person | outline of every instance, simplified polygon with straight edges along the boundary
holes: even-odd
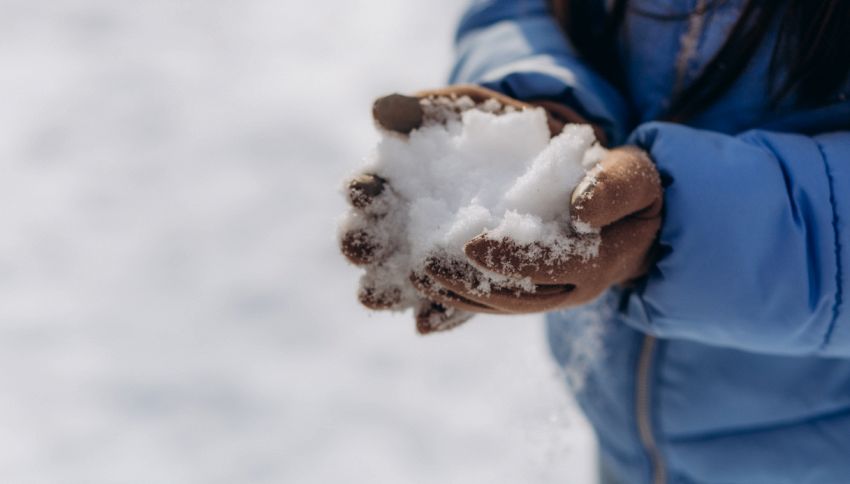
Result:
[[[582,356],[581,336],[592,320],[603,326],[597,355],[588,360],[582,385],[573,389],[599,439],[600,480],[605,483],[850,483],[850,98],[850,2],[839,0],[583,0],[474,0],[462,18],[456,38],[457,58],[449,83],[481,86],[460,88],[480,97],[500,96],[545,107],[555,119],[593,123],[611,150],[593,181],[578,185],[569,212],[575,222],[589,222],[601,235],[599,258],[557,265],[507,263],[529,249],[508,241],[471,241],[465,250],[474,266],[531,278],[542,291],[484,296],[466,290],[456,269],[433,263],[423,290],[437,308],[457,308],[473,312],[549,312],[546,317],[551,352],[567,368]],[[376,104],[377,121],[386,117]]]

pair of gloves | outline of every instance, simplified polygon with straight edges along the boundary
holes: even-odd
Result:
[[[538,244],[519,244],[509,239],[493,240],[481,235],[470,240],[463,249],[469,261],[460,262],[431,257],[424,263],[424,272],[411,274],[410,280],[423,299],[415,314],[418,331],[422,334],[455,326],[465,319],[463,315],[470,313],[515,314],[544,312],[582,304],[595,298],[612,285],[627,283],[645,274],[651,264],[654,241],[661,224],[663,195],[659,176],[653,163],[644,151],[633,145],[610,149],[607,154],[574,189],[569,208],[571,226],[582,229],[570,231],[573,238],[582,233],[599,238],[598,255],[589,259],[578,257],[552,260],[547,256],[545,246]],[[373,106],[373,118],[382,128],[405,135],[423,124],[423,112],[418,100],[427,98],[467,96],[477,104],[493,99],[517,109],[541,107],[547,111],[551,135],[558,135],[566,123],[588,123],[581,116],[565,106],[549,101],[526,103],[477,86],[455,86],[444,89],[420,92],[414,98],[395,94],[378,99]],[[360,174],[348,184],[348,198],[352,208],[365,212],[388,191],[388,182],[373,174]],[[377,240],[361,230],[342,235],[341,252],[353,263],[359,265],[373,264],[388,256],[383,248],[368,242]],[[470,283],[482,275],[479,268],[513,278],[528,278],[534,285],[534,290],[496,289],[485,295],[470,289]],[[390,309],[395,302],[361,287],[360,302],[371,309]],[[605,145],[604,133],[595,128],[598,140]]]

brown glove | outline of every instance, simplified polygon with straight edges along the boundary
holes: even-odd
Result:
[[[442,292],[430,292],[424,287],[419,289],[445,305],[478,312],[524,313],[548,311],[581,304],[595,298],[612,285],[628,282],[643,275],[651,263],[654,240],[660,227],[663,200],[659,174],[646,153],[635,147],[622,147],[610,151],[574,190],[570,206],[571,229],[564,235],[588,246],[598,245],[597,254],[591,257],[573,256],[565,257],[553,256],[550,248],[542,244],[520,245],[509,239],[495,240],[484,234],[473,239],[465,245],[465,253],[473,264],[462,264],[435,259],[429,260],[426,269],[427,276]],[[532,291],[512,288],[491,290],[489,294],[474,290],[481,276],[478,267],[506,276],[528,279],[534,286]]]
[[[401,309],[410,304],[410,299],[415,298],[414,307],[417,330],[422,334],[450,329],[468,320],[473,315],[453,307],[445,306],[419,295],[410,295],[403,284],[394,285],[378,284],[378,280],[385,271],[393,271],[392,262],[392,253],[395,243],[382,227],[389,217],[394,216],[393,209],[398,202],[388,184],[379,176],[368,174],[363,174],[356,177],[348,183],[347,197],[352,210],[365,221],[361,228],[346,232],[341,238],[340,247],[342,252],[349,261],[364,268],[367,272],[361,279],[358,298],[363,305],[374,310]]]

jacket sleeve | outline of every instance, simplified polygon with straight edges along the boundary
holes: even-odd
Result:
[[[456,39],[457,60],[450,78],[450,83],[469,83],[482,85],[520,100],[549,99],[562,102],[604,129],[612,145],[622,142],[627,131],[628,111],[626,102],[616,89],[581,60],[549,12],[545,0],[478,0],[473,2],[461,20]]]
[[[630,140],[648,151],[656,162],[665,184],[665,220],[659,236],[663,255],[644,283],[629,295],[626,307],[626,321],[643,330],[662,337],[690,339],[709,344],[775,354],[812,354],[850,357],[850,275],[850,130],[812,136],[753,130],[735,137],[666,123],[652,123],[640,126]]]

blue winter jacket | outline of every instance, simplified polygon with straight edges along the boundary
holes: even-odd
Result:
[[[473,2],[460,23],[452,82],[478,83],[521,99],[548,98],[563,101],[603,127],[615,144],[629,141],[649,151],[665,181],[665,218],[659,238],[663,255],[639,288],[611,290],[590,306],[547,316],[551,350],[574,384],[577,399],[594,426],[600,442],[600,461],[608,483],[850,483],[850,100],[850,82],[830,105],[806,111],[795,110],[788,101],[777,109],[769,108],[767,72],[775,31],[731,89],[687,126],[657,122],[676,88],[693,80],[721,45],[742,8],[743,0],[727,0],[705,14],[689,16],[697,0],[633,0],[620,35],[621,61],[627,77],[625,91],[618,91],[585,64],[555,25],[542,0],[489,0]],[[656,14],[681,14],[681,20],[659,20]]]

